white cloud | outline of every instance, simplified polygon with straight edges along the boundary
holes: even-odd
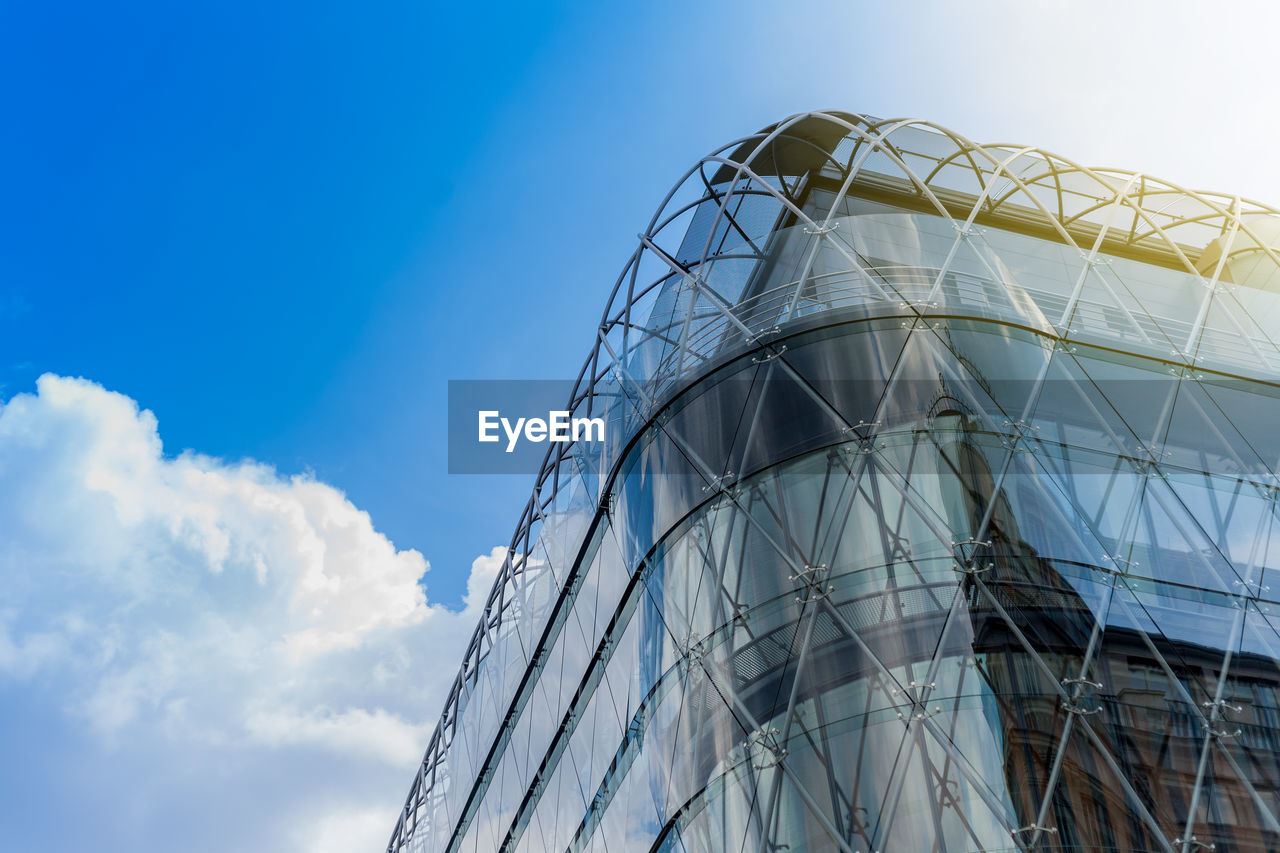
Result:
[[[399,809],[392,807],[383,809],[373,808],[341,811],[327,815],[316,824],[298,833],[298,847],[315,853],[348,853],[369,847],[367,840],[370,836],[387,835],[385,828],[394,824]]]
[[[431,729],[424,725],[412,725],[380,708],[371,712],[364,709],[355,709],[336,714],[326,709],[316,709],[303,713],[272,708],[253,711],[246,720],[246,729],[260,742],[275,746],[303,744],[317,744],[336,751],[348,751],[357,756],[374,756],[391,765],[411,769],[416,765]]]
[[[90,733],[103,774],[121,753],[162,758],[135,771],[161,796],[176,755],[221,765],[196,787],[215,803],[224,785],[251,791],[261,774],[300,769],[289,785],[264,789],[260,806],[263,836],[292,840],[298,850],[379,848],[384,842],[505,550],[498,548],[473,563],[464,612],[454,612],[428,601],[420,582],[429,565],[416,550],[398,550],[340,491],[307,477],[282,477],[270,467],[251,462],[230,463],[192,453],[164,457],[155,417],[128,398],[86,380],[44,375],[35,394],[19,394],[0,407],[0,686],[21,700],[56,707],[63,718],[49,724]],[[229,849],[209,838],[210,849]]]

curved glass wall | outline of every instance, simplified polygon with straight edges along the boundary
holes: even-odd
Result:
[[[1280,849],[1280,593],[1270,592],[1280,447],[1280,350],[1275,343],[1280,295],[1269,289],[1275,213],[1239,198],[1194,194],[1137,175],[1093,172],[1041,151],[980,147],[938,127],[839,114],[804,114],[705,159],[669,197],[616,286],[570,408],[609,420],[609,440],[549,455],[388,851],[1175,851]]]

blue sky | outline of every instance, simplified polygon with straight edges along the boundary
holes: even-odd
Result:
[[[449,378],[573,378],[613,280],[664,190],[690,162],[721,143],[802,108],[829,107],[931,118],[980,139],[1028,140],[1082,159],[1112,156],[1157,170],[1150,149],[1180,136],[1203,148],[1215,141],[1186,82],[1223,86],[1232,69],[1190,56],[1157,63],[1158,38],[1138,35],[1160,22],[1191,43],[1201,16],[1152,5],[1150,16],[1112,14],[1110,29],[1067,40],[1016,4],[975,5],[959,15],[942,4],[906,4],[898,14],[841,3],[805,4],[787,15],[767,4],[581,4],[529,5],[271,3],[196,6],[134,2],[122,7],[32,4],[10,6],[0,33],[7,119],[0,137],[6,207],[0,247],[0,395],[29,390],[42,372],[86,377],[132,397],[159,416],[166,448],[265,461],[287,472],[307,471],[343,489],[399,545],[421,549],[436,569],[428,580],[440,600],[458,600],[472,556],[507,539],[528,485],[523,479],[445,477],[442,408]],[[1237,139],[1251,118],[1236,112],[1222,129]],[[1232,59],[1244,79],[1229,89],[1248,92],[1248,53]],[[1209,170],[1169,155],[1168,173]],[[1258,175],[1237,182],[1258,194]]]
[[[528,496],[529,477],[447,476],[444,408],[448,379],[573,378],[587,352],[610,286],[661,196],[686,167],[713,147],[801,109],[828,108],[930,118],[979,140],[1035,143],[1088,163],[1139,168],[1188,184],[1280,202],[1270,38],[1276,17],[1262,5],[1227,4],[1208,16],[1195,4],[1082,4],[1067,21],[1029,2],[513,4],[231,2],[201,6],[132,0],[121,5],[13,2],[0,7],[0,401],[0,695],[0,818],[10,849],[170,850],[176,832],[189,850],[322,850],[383,840],[436,714],[496,558]],[[81,818],[51,843],[46,833],[69,796]],[[338,576],[357,593],[339,602],[330,589]]]

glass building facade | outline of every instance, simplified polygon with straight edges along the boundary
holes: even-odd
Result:
[[[387,850],[759,853],[814,851],[1272,851],[1280,849],[1280,601],[1277,461],[1280,439],[1280,212],[1238,196],[1190,191],[1137,173],[1087,168],[1035,148],[981,145],[933,124],[833,112],[799,114],[705,157],[670,192],[617,282],[568,409],[608,421],[607,441],[552,446]]]

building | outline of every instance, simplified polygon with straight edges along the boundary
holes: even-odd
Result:
[[[1280,848],[1280,596],[1276,583],[1280,390],[1280,212],[1238,196],[1198,193],[1133,172],[1089,169],[1039,149],[975,143],[936,125],[831,112],[798,115],[725,147],[690,170],[660,206],[614,289],[569,408],[608,420],[609,440],[592,446],[553,445],[389,846],[388,851],[735,851],[1274,851]]]

